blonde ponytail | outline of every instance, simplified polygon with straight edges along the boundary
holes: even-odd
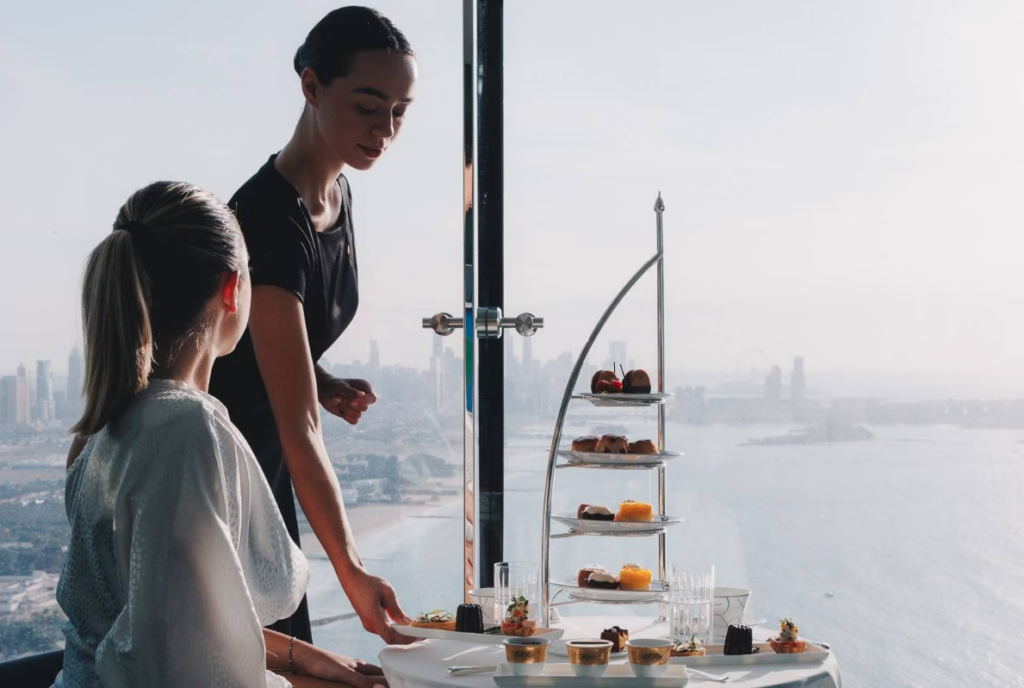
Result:
[[[152,366],[153,340],[149,314],[150,308],[144,269],[132,246],[133,238],[131,232],[120,230],[112,233],[90,255],[83,281],[83,321],[85,333],[85,406],[83,416],[71,431],[87,435],[94,434],[118,416],[128,401],[145,387]]]
[[[85,349],[85,411],[71,431],[88,436],[117,421],[129,401],[145,387],[154,365],[167,364],[185,339],[196,334],[197,323],[209,299],[215,295],[220,276],[245,269],[246,255],[241,232],[231,211],[213,195],[192,185],[176,182],[157,182],[135,192],[120,210],[112,233],[91,252],[83,278],[82,303]],[[157,351],[166,352],[156,361]]]

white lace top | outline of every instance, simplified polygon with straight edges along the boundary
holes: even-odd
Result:
[[[262,626],[294,613],[307,587],[308,561],[290,539],[266,479],[246,441],[228,419],[226,409],[214,398],[178,382],[155,381],[131,403],[116,431],[106,428],[91,438],[67,475],[66,508],[71,527],[71,540],[56,595],[67,616],[64,667],[55,688],[156,688],[176,686],[289,687],[286,679],[267,671]]]

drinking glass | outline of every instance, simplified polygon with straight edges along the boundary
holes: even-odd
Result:
[[[541,626],[545,626],[533,613],[539,614],[541,607],[539,598],[540,592],[540,586],[539,565],[533,562],[501,562],[494,564],[494,614],[495,622],[500,624],[504,618],[507,610],[515,598],[522,596],[529,600],[531,616]]]
[[[688,567],[679,567],[671,565],[668,573],[669,583],[668,601],[670,626],[670,633],[673,639],[679,641],[688,641],[692,635],[704,645],[711,644],[713,631],[714,581],[714,565],[707,565]]]

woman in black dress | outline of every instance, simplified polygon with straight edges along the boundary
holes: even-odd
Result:
[[[317,362],[352,321],[358,304],[358,273],[351,215],[352,195],[342,169],[368,170],[396,139],[411,99],[417,72],[414,54],[404,35],[385,17],[365,7],[346,7],[331,12],[314,27],[294,58],[306,104],[290,141],[235,193],[229,204],[236,213],[249,250],[253,291],[249,327],[233,354],[219,360],[213,371],[210,392],[221,399],[251,446],[271,486],[293,540],[300,541],[292,488],[365,629],[394,644],[409,641],[391,629],[389,621],[409,623],[390,584],[370,574],[361,563],[345,511],[340,488],[323,443],[318,405],[354,425],[376,400],[369,382],[334,378]],[[312,633],[305,599],[295,615],[274,625],[274,629],[310,642]]]

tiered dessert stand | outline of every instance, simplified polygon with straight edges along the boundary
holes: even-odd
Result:
[[[664,205],[660,193],[655,203],[657,247],[655,255],[645,262],[618,293],[599,320],[577,358],[563,395],[556,422],[549,455],[545,484],[541,566],[541,619],[550,622],[550,609],[555,606],[579,602],[611,604],[648,604],[660,602],[664,598],[662,584],[666,575],[666,545],[665,528],[672,523],[666,523],[666,460],[679,455],[665,451],[665,399],[671,395],[665,393],[664,372],[664,304],[663,217]],[[607,321],[626,295],[647,271],[657,266],[657,362],[656,391],[649,394],[607,393],[574,393],[582,369],[592,347]],[[559,585],[560,591],[551,596],[550,559],[550,540],[585,535],[632,537],[657,535],[659,548],[657,574],[649,595],[626,595],[604,594],[611,591],[589,590]],[[658,470],[658,500],[655,521],[651,523],[611,524],[607,522],[593,521],[594,527],[586,527],[573,519],[552,515],[552,494],[557,471],[580,469],[635,470]],[[658,426],[656,449],[658,453],[629,459],[617,459],[618,455],[591,455],[561,449],[560,445],[569,404],[574,400],[588,401],[598,407],[634,408],[638,406],[653,406],[657,408]],[[568,525],[568,532],[551,534],[552,519]],[[568,592],[569,601],[556,603],[555,598],[563,592]],[[607,527],[595,526],[604,523]]]

